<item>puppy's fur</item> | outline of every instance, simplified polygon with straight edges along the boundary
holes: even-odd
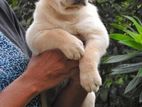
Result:
[[[34,20],[30,27],[28,29],[26,33],[26,37],[27,43],[34,55],[37,55],[47,50],[54,49],[59,49],[65,54],[67,58],[76,60],[80,60],[80,78],[81,84],[84,89],[89,92],[94,91],[98,91],[99,87],[102,83],[101,77],[100,77],[98,69],[99,62],[102,55],[104,55],[109,44],[108,34],[106,29],[99,17],[98,13],[97,12],[97,8],[88,2],[88,0],[38,0],[40,1],[36,4],[36,8],[34,14]],[[89,97],[90,99],[95,100],[95,95],[91,93],[93,97]],[[83,105],[86,105],[82,107],[93,107],[93,105],[90,106],[86,104]],[[85,43],[85,47],[83,43],[83,41]]]

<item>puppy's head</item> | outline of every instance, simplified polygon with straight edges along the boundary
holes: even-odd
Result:
[[[87,5],[88,1],[89,0],[46,0],[48,4],[49,5],[53,7],[51,8],[53,8],[57,11],[62,14],[70,14],[78,12],[81,8]]]

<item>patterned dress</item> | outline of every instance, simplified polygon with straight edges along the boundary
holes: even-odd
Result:
[[[1,32],[0,33],[0,90],[2,90],[7,86],[14,80],[22,74],[26,67],[28,63],[29,59],[29,57],[22,52],[20,48],[19,48],[14,44]],[[40,107],[41,104],[40,103],[39,97],[35,97],[27,106],[28,107]]]

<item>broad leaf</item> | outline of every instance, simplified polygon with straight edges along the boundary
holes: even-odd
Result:
[[[139,33],[142,34],[142,25],[139,25],[141,24],[137,22],[137,20],[132,17],[128,16],[123,16],[125,17],[131,21],[132,21],[136,28]]]
[[[113,27],[122,31],[126,30],[127,28],[128,27],[117,24],[114,23],[110,25],[114,26]]]
[[[105,57],[103,61],[101,62],[105,64],[114,63],[125,61],[138,55],[139,55],[139,52],[135,51],[136,52],[127,53],[129,54],[120,55],[116,55],[108,57]]]
[[[135,88],[136,88],[136,87],[140,82],[141,84],[142,78],[136,77],[134,79],[130,81],[126,88],[124,93],[127,93],[131,91]]]
[[[112,69],[113,72],[110,74],[114,75],[119,74],[130,73],[134,72],[138,70],[142,67],[142,63],[137,63],[133,64],[124,64],[120,65],[115,68]]]
[[[141,26],[142,24],[142,23],[140,19],[136,16],[134,16],[134,17]]]
[[[110,38],[114,39],[115,40],[121,41],[122,40],[134,40],[132,38],[127,35],[116,33],[112,33],[114,34],[110,34]]]
[[[128,36],[123,34],[113,33],[114,34],[110,34],[110,38],[115,39],[113,40],[117,40],[121,43],[127,46],[135,49],[141,51],[142,49],[142,44],[135,41],[135,40]],[[136,36],[135,38],[137,39]],[[141,39],[140,41],[142,41]],[[139,37],[138,38],[139,40]]]
[[[136,42],[132,40],[123,40],[119,41],[119,42],[125,45],[140,51],[142,51],[142,45],[141,44]]]
[[[142,69],[141,67],[138,71],[137,76],[138,77],[142,77]]]
[[[138,43],[142,43],[142,35],[138,34],[137,32],[133,32],[129,30],[125,30],[126,33],[130,35],[128,36],[130,36]]]

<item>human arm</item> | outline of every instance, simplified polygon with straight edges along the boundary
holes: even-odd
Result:
[[[74,68],[78,66],[78,62],[68,60],[58,51],[55,52],[51,51],[50,52],[46,52],[41,55],[37,57],[33,57],[30,62],[25,72],[18,78],[14,81],[2,91],[0,93],[0,107],[23,107],[36,95],[45,90],[55,86],[65,79],[66,78],[67,78],[71,75],[69,71]]]
[[[38,94],[37,89],[35,89],[34,85],[31,83],[27,83],[24,78],[23,80],[22,77],[20,77],[17,79],[8,86],[2,91],[0,93],[0,107],[24,107],[27,103],[28,102],[32,99],[32,97]]]

